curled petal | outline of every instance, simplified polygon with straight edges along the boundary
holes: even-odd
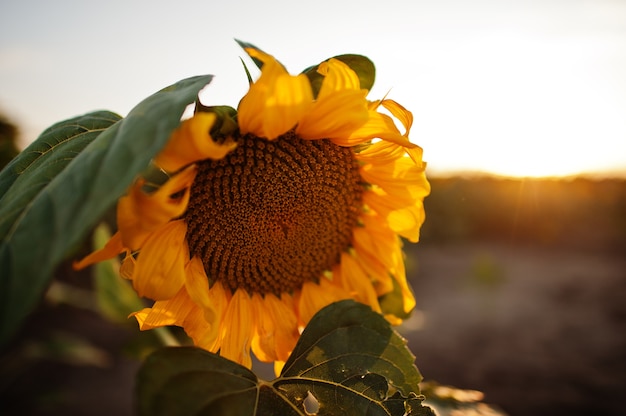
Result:
[[[214,142],[209,133],[216,119],[216,114],[212,113],[197,113],[191,118],[183,121],[177,129],[172,134],[166,146],[155,159],[155,164],[168,172],[175,172],[187,165],[203,159],[211,159],[216,160],[221,159],[232,150],[236,147],[236,143],[232,142],[221,144]]]
[[[196,175],[197,169],[196,165],[191,165],[170,179],[153,193],[148,194],[142,188],[144,181],[139,181],[131,187],[129,194],[121,198],[118,203],[117,210],[118,225],[124,245],[134,251],[140,248],[152,232],[169,221],[182,215],[186,210],[189,199],[189,189]]]
[[[332,57],[331,59],[320,64],[318,68],[318,73],[325,76],[318,95],[318,100],[322,100],[336,92],[347,90],[361,90],[358,76],[346,63]]]
[[[374,139],[380,139],[396,143],[407,148],[415,147],[418,145],[411,143],[407,137],[400,133],[390,116],[378,112],[374,110],[369,110],[369,116],[366,123],[356,130],[348,137],[341,142],[335,141],[336,144],[347,146],[352,146],[370,141]]]
[[[173,297],[167,300],[155,302],[152,307],[143,309],[132,314],[138,322],[140,330],[146,330],[164,326],[175,325],[182,326],[186,317],[194,307],[194,303],[190,299],[184,287],[182,287]]]
[[[413,116],[411,112],[401,105],[395,101],[388,99],[384,99],[381,103],[385,108],[391,112],[391,114],[399,120],[405,128],[405,132],[402,136],[408,137],[409,132],[413,122]]]
[[[252,48],[247,48],[246,51],[253,57],[260,59],[263,63],[261,75],[240,102],[238,110],[238,122],[240,129],[243,134],[249,133],[272,140],[294,127],[311,106],[313,101],[311,86],[306,75],[302,74],[295,76],[290,75],[281,64],[276,61],[272,56]]]

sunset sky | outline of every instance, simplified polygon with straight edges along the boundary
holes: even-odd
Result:
[[[22,143],[27,144],[52,123],[98,109],[108,109],[124,115],[146,96],[185,77],[209,73],[217,76],[202,95],[205,104],[226,104],[235,106],[248,87],[239,57],[245,56],[233,38],[253,43],[277,57],[293,74],[338,53],[358,53],[370,57],[377,66],[377,80],[369,98],[376,99],[386,94],[412,111],[415,119],[410,139],[423,147],[432,174],[474,171],[521,176],[562,175],[590,172],[626,171],[626,0],[383,0],[297,2],[293,0],[247,1],[160,1],[25,0],[0,3],[0,111],[20,127]]]

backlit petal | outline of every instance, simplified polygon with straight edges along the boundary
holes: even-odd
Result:
[[[238,108],[238,122],[240,129],[243,134],[249,133],[272,140],[294,127],[311,106],[313,101],[312,91],[308,78],[303,74],[292,76],[271,56],[252,48],[248,48],[247,51],[250,55],[263,61],[261,75],[241,101]]]
[[[392,163],[380,164],[369,164],[361,167],[361,175],[365,181],[379,186],[393,198],[407,202],[421,200],[429,194],[430,190],[430,185],[427,180],[425,174],[424,167],[417,165],[409,158],[401,158]]]
[[[423,204],[421,200],[416,201],[412,200],[408,204],[393,198],[380,188],[373,187],[363,194],[363,199],[366,205],[386,219],[391,230],[413,242],[418,242],[420,228],[425,219]]]
[[[351,146],[367,142],[374,139],[380,139],[396,143],[405,147],[415,147],[416,145],[410,142],[408,138],[399,132],[391,117],[385,114],[379,113],[374,110],[369,110],[369,116],[367,120],[359,129],[355,130],[352,134],[341,141],[335,141],[335,143],[345,146]]]
[[[364,90],[343,90],[329,94],[326,98],[318,100],[308,113],[304,115],[296,129],[296,133],[304,139],[318,139],[327,138],[337,144],[343,145],[347,138],[351,136],[355,130],[359,129],[367,121],[368,113],[365,97],[367,92]]]
[[[402,136],[408,137],[409,132],[413,122],[413,116],[411,112],[401,105],[393,100],[386,99],[381,102],[384,107],[391,112],[391,114],[399,120],[405,128],[405,132]]]
[[[329,96],[337,92],[347,90],[361,90],[358,75],[345,63],[332,57],[331,59],[320,64],[317,71],[324,77],[317,99],[321,101],[325,99]],[[368,93],[364,89],[365,93],[364,96]]]
[[[344,252],[341,256],[340,264],[336,266],[333,272],[334,280],[338,281],[347,292],[359,302],[369,305],[374,311],[379,312],[381,311],[377,296],[371,281],[362,267],[350,253]]]

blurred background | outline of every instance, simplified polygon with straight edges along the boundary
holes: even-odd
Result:
[[[620,397],[626,389],[626,94],[626,2],[615,0],[471,0],[363,1],[299,3],[291,1],[108,1],[0,2],[0,149],[3,164],[55,122],[98,109],[107,109],[124,115],[146,96],[185,77],[208,73],[217,77],[202,93],[203,103],[235,105],[248,88],[240,58],[244,55],[232,38],[248,41],[277,56],[293,74],[338,53],[358,53],[370,57],[377,66],[377,79],[369,98],[387,95],[414,112],[411,140],[423,147],[433,192],[425,201],[427,216],[419,245],[405,244],[410,281],[417,297],[417,310],[401,329],[426,380],[483,392],[484,401],[511,415],[585,414],[620,415],[626,410]],[[131,414],[134,377],[140,358],[158,341],[159,333],[138,333],[133,322],[120,323],[101,281],[86,273],[77,275],[64,266],[39,307],[0,357],[0,409],[23,414]]]

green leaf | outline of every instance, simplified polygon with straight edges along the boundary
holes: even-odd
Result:
[[[53,178],[66,167],[68,163],[101,133],[120,119],[119,115],[106,111],[99,111],[80,116],[55,124],[44,131],[39,138],[30,145],[7,165],[0,173],[0,236],[4,237],[20,215],[22,211]]]
[[[190,347],[162,349],[150,356],[139,371],[137,390],[140,416],[151,416],[172,414],[192,416],[207,415],[265,415],[269,414],[303,416],[312,413],[320,415],[410,415],[433,416],[432,410],[422,406],[423,396],[419,395],[421,376],[413,363],[414,357],[406,347],[406,343],[381,316],[362,304],[347,300],[330,305],[316,314],[304,331],[280,377],[270,382],[260,380],[248,369],[207,351]]]
[[[0,344],[6,342],[39,299],[59,263],[71,254],[104,214],[128,188],[138,173],[145,169],[151,160],[165,144],[171,132],[176,128],[187,105],[193,103],[199,91],[211,81],[212,76],[206,75],[185,79],[150,96],[131,110],[127,117],[117,122],[111,114],[98,129],[93,128],[97,112],[57,124],[48,130],[13,163],[0,173],[0,189],[5,192],[0,207],[0,322]],[[84,140],[81,146],[72,147],[75,140]],[[81,125],[72,132],[70,125]]]
[[[375,80],[375,65],[370,59],[361,55],[351,54],[337,55],[334,58],[348,65],[352,70],[356,72],[360,82],[360,87],[363,89],[371,90]],[[312,66],[306,69],[302,72],[308,77],[312,87],[314,96],[317,97],[324,77],[316,71],[319,65]],[[333,58],[329,58],[325,62]]]

